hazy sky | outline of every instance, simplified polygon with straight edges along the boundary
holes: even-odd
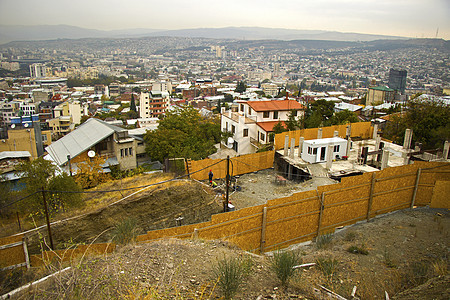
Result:
[[[450,39],[450,0],[270,0],[201,0],[42,0],[0,0],[0,25],[49,25],[64,24],[103,30],[135,28],[175,29],[209,27],[252,26],[280,28],[330,30],[349,32],[395,35],[414,37],[435,37],[437,28],[439,28],[438,37]]]

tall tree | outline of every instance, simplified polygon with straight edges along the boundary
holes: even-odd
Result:
[[[134,93],[132,91],[131,95],[130,110],[136,112],[137,112],[136,105],[134,97]]]
[[[240,93],[241,93],[245,92],[247,87],[245,83],[243,82],[245,81],[240,81],[237,86],[235,90],[235,92]]]

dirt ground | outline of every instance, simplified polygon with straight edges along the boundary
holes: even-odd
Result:
[[[274,169],[267,169],[256,172],[242,175],[237,177],[236,185],[241,187],[240,191],[236,191],[231,194],[230,200],[237,210],[246,207],[264,204],[269,200],[288,196],[296,192],[306,191],[315,189],[319,186],[333,184],[338,182],[328,178],[314,178],[310,180],[302,182],[286,181],[286,184],[281,185],[276,183],[275,180],[276,173]]]
[[[418,208],[413,210],[404,210],[375,218],[369,222],[363,222],[339,230],[332,236],[332,240],[319,249],[316,243],[291,246],[290,250],[299,252],[304,263],[316,262],[319,257],[335,259],[336,264],[331,276],[325,277],[317,266],[299,269],[287,287],[282,287],[279,281],[270,269],[270,253],[262,256],[245,253],[227,242],[198,240],[162,240],[149,243],[124,246],[112,255],[93,258],[81,262],[51,284],[23,297],[28,298],[32,297],[49,299],[72,298],[88,298],[173,299],[213,299],[220,298],[222,294],[213,271],[218,261],[226,257],[241,257],[251,261],[251,270],[234,299],[316,299],[313,289],[323,285],[350,300],[352,290],[356,285],[356,296],[362,299],[384,299],[386,292],[395,299],[449,299],[450,295],[448,270],[450,245],[449,234],[450,217],[448,211],[425,208]],[[347,250],[351,246],[356,246],[367,251],[367,255],[351,253]]]

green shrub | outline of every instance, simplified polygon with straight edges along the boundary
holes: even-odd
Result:
[[[295,266],[301,264],[302,261],[300,256],[297,252],[291,251],[275,251],[273,257],[270,262],[270,266],[272,270],[273,270],[283,286],[287,285],[290,278],[294,275],[295,269],[292,268]]]

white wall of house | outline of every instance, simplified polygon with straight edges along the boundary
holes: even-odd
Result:
[[[223,133],[227,131],[233,133],[232,137],[236,144],[227,142],[226,146],[230,148],[234,148],[240,155],[245,154],[254,153],[255,151],[254,147],[251,144],[250,138],[257,139],[257,127],[255,123],[245,123],[245,119],[243,116],[239,116],[239,121],[233,120],[231,117],[231,110],[222,114],[221,121],[221,129]]]
[[[336,159],[337,156],[342,157],[346,155],[347,140],[337,137],[332,137],[334,138],[329,138],[309,140],[305,140],[303,144],[301,158],[305,161],[311,163],[325,162],[326,160],[328,149],[328,145],[333,145],[333,154],[332,159]]]
[[[278,120],[283,121],[287,121],[290,114],[290,111],[276,111],[258,112],[254,111],[247,103],[239,103],[239,107],[238,108],[239,112],[252,119],[253,119],[258,122],[270,121],[274,121]],[[297,111],[297,117],[301,117],[302,116],[304,112],[302,111]]]

